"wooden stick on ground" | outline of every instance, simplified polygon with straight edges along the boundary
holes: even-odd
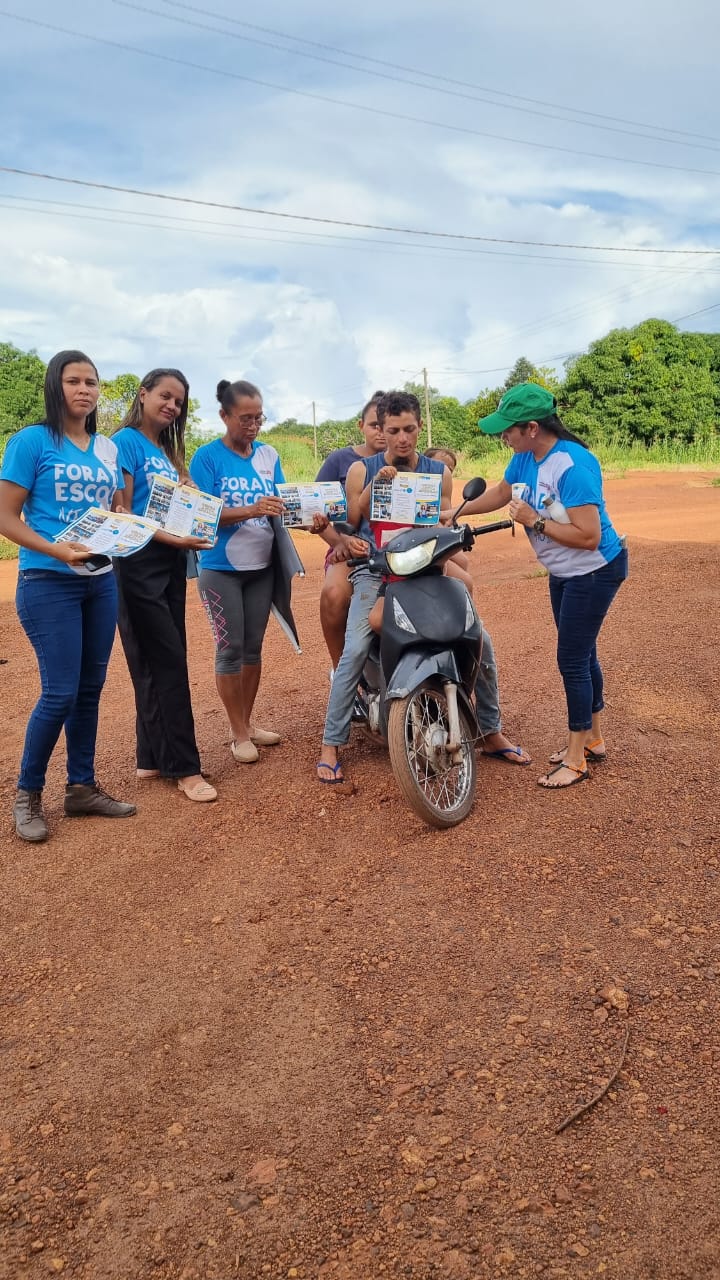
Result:
[[[556,1135],[561,1133],[575,1121],[596,1105],[607,1093],[620,1074],[625,1058],[629,1040],[630,1030],[629,1023],[626,1030],[620,1058],[618,1065],[606,1083],[591,1100],[577,1109],[566,1118],[555,1130]]]

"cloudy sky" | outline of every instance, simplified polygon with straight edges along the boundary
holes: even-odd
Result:
[[[174,201],[0,173],[1,262],[0,338],[48,357],[59,348],[79,345],[95,359],[103,376],[171,364],[185,370],[207,420],[214,420],[213,390],[219,378],[247,377],[260,384],[271,421],[290,416],[347,416],[376,388],[400,384],[427,366],[432,384],[463,399],[499,382],[520,353],[541,364],[557,364],[615,325],[631,325],[653,314],[675,320],[720,302],[720,258],[687,252],[720,246],[720,125],[716,88],[718,12],[711,0],[635,0],[585,6],[566,0],[478,6],[463,0],[367,0],[359,7],[324,0],[238,5],[229,0],[71,0],[5,0],[0,13],[1,165],[258,212]],[[458,240],[315,222],[312,217],[384,228],[453,233]],[[719,328],[720,305],[683,323],[684,328]],[[621,247],[677,250],[675,254],[619,253]]]

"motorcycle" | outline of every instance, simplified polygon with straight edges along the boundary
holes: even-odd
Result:
[[[430,825],[444,830],[464,820],[473,805],[476,785],[475,744],[479,736],[472,698],[481,657],[482,627],[473,602],[463,582],[442,573],[443,564],[458,551],[472,549],[476,537],[502,529],[515,529],[510,518],[474,528],[456,522],[465,504],[483,494],[486,482],[478,477],[465,484],[462,505],[455,511],[452,526],[417,527],[398,533],[383,548],[349,560],[350,567],[362,567],[387,578],[381,635],[373,640],[358,689],[352,720],[373,738],[386,740],[394,775],[410,807]],[[355,533],[353,527],[338,521],[335,526],[340,532]]]

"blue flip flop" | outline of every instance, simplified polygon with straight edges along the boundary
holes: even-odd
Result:
[[[515,746],[493,751],[482,751],[482,755],[494,759],[500,759],[507,763],[524,767],[532,763],[530,759],[526,760],[522,760],[523,749],[519,746]],[[512,755],[519,758],[516,760],[511,760]]]
[[[330,770],[335,775],[331,778],[324,778],[317,774],[317,781],[322,784],[327,785],[333,785],[342,783],[346,780],[343,775],[337,776],[341,768],[340,761],[333,766],[326,762],[317,762],[316,766],[316,770],[321,768]]]

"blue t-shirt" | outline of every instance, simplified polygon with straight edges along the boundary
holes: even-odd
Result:
[[[133,480],[132,513],[143,516],[148,501],[152,477],[157,474],[166,476],[176,482],[179,478],[177,471],[161,447],[146,437],[138,428],[124,427],[111,437],[116,444],[121,467]]]
[[[225,506],[232,508],[251,506],[265,496],[276,495],[276,485],[285,481],[279,457],[275,449],[256,440],[248,457],[241,457],[219,439],[199,447],[190,464],[190,476],[201,491],[221,497]],[[213,548],[200,552],[200,568],[221,571],[246,571],[266,568],[271,562],[274,533],[268,517],[260,516],[239,523],[219,526],[217,540]]]
[[[323,482],[340,482],[344,489],[348,471],[355,462],[365,460],[362,455],[358,454],[353,446],[349,446],[332,451],[324,461],[316,477],[316,483]]]
[[[31,425],[17,432],[8,441],[0,473],[0,479],[11,482],[29,491],[23,509],[24,520],[33,531],[50,541],[92,507],[110,508],[115,491],[125,487],[118,461],[118,452],[112,439],[99,434],[90,436],[87,450],[83,450],[64,436],[57,444],[50,429],[43,425]],[[74,574],[82,571],[40,552],[21,547],[19,553],[19,570],[40,569]]]
[[[580,576],[592,572],[615,559],[622,549],[619,538],[610,521],[604,504],[601,469],[597,459],[584,447],[572,441],[559,440],[541,461],[537,462],[531,453],[514,454],[505,472],[505,479],[508,484],[523,483],[529,488],[525,500],[541,514],[545,511],[541,501],[548,496],[565,508],[593,505],[600,511],[601,542],[595,551],[565,546],[526,528],[530,541],[539,560],[554,575],[561,578]]]

